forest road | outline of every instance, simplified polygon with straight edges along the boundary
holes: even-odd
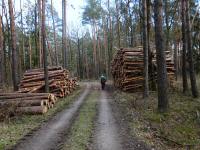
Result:
[[[100,98],[98,102],[97,115],[96,119],[94,132],[93,135],[92,142],[89,149],[94,150],[148,150],[152,149],[148,147],[145,143],[141,141],[136,137],[132,135],[131,136],[130,130],[129,123],[127,120],[126,114],[120,109],[125,109],[127,108],[122,108],[118,105],[113,96],[114,89],[113,88],[111,84],[107,84],[105,90],[103,90],[102,89]],[[100,89],[100,84],[99,87]]]
[[[120,135],[118,135],[118,131],[116,123],[114,117],[113,118],[111,107],[109,103],[109,100],[113,100],[109,96],[108,91],[105,90],[101,91],[101,95],[98,104],[98,114],[96,124],[95,126],[94,141],[93,149],[100,150],[121,150],[123,149],[121,143]]]
[[[59,113],[51,119],[48,122],[41,126],[42,127],[31,135],[30,136],[26,136],[24,140],[19,142],[16,146],[11,149],[16,150],[54,150],[61,149],[63,140],[66,135],[68,131],[68,130],[73,122],[73,120],[78,113],[78,111],[81,106],[89,93],[90,89],[90,87],[87,83],[87,86],[84,91],[80,96],[70,107],[65,109]]]

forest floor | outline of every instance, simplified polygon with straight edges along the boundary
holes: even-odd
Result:
[[[200,150],[200,98],[196,99],[192,98],[191,94],[189,93],[185,95],[182,94],[179,84],[176,85],[179,87],[169,91],[169,97],[170,107],[168,113],[161,114],[157,112],[157,92],[151,92],[149,97],[146,101],[142,97],[142,93],[125,93],[115,89],[114,95],[115,99],[115,103],[120,110],[122,110],[124,118],[127,120],[130,131],[132,136],[138,138],[143,141],[147,144],[152,148],[160,150],[182,150],[189,149]]]
[[[145,101],[142,97],[142,93],[125,93],[113,88],[110,83],[107,85],[105,90],[101,90],[99,82],[84,82],[80,89],[76,90],[72,95],[59,102],[54,109],[49,111],[47,114],[40,116],[21,116],[18,118],[13,118],[9,121],[0,123],[0,150],[8,148],[15,145],[12,149],[27,150],[25,149],[40,150],[50,149],[83,150],[147,150],[154,149],[158,150],[179,149],[200,149],[200,124],[199,111],[200,99],[194,99],[189,95],[184,95],[177,89],[170,92],[170,111],[164,114],[159,114],[156,109],[157,103],[157,92],[150,92],[150,98]]]

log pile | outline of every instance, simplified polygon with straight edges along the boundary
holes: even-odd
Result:
[[[144,66],[143,61],[143,54],[142,47],[137,47],[136,49],[130,48],[123,48],[118,51],[113,60],[112,65],[112,74],[114,79],[114,83],[116,87],[121,89],[124,91],[136,91],[141,89],[143,84],[144,79],[143,76],[143,70]]]
[[[140,47],[132,48],[122,48],[118,50],[112,62],[111,69],[114,81],[114,86],[124,91],[134,92],[143,90],[144,79],[143,75],[144,69],[144,65],[143,58],[144,60],[143,53],[143,49],[141,45]],[[174,71],[175,73],[174,65],[171,58],[169,53],[167,51],[166,53],[167,71],[170,83],[171,82],[173,82],[175,78],[174,77]],[[155,67],[155,71],[154,76],[155,74],[155,81],[156,79],[156,61],[155,52],[152,52],[151,56],[153,60],[153,67]],[[150,84],[153,78],[149,76],[149,82]],[[151,73],[148,74],[151,75]]]
[[[170,53],[170,51],[165,51],[166,55],[165,54],[166,60],[166,65],[168,80],[170,86],[174,86],[175,80],[175,71],[174,62],[172,61],[172,57]],[[156,57],[156,52],[155,49],[152,53],[153,57],[152,62],[153,60],[153,64],[155,67],[155,74],[154,72],[155,76],[155,81],[156,79],[157,73],[156,68],[157,70]]]
[[[57,99],[53,94],[43,93],[0,93],[0,108],[9,107],[7,106],[11,107],[12,105],[12,109],[15,109],[15,113],[30,114],[43,114],[47,112],[49,110],[47,109],[53,108],[54,104],[56,103]]]
[[[49,69],[48,67],[49,85],[49,92],[53,94],[58,97],[63,97],[69,94],[75,89],[76,85],[76,80],[74,79],[70,79],[69,76],[69,71],[66,70],[61,67],[50,67]],[[45,88],[44,71],[43,69],[33,69],[25,72],[21,81],[19,85],[19,93],[43,93]]]

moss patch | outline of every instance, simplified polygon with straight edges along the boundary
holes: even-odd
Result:
[[[80,110],[80,112],[76,120],[71,129],[71,131],[65,144],[63,149],[68,150],[86,150],[90,141],[90,138],[92,135],[93,130],[94,126],[94,122],[96,114],[96,107],[98,98],[100,94],[100,93],[96,91],[92,93],[91,93],[87,99],[83,106]]]

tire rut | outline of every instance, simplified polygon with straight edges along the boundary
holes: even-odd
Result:
[[[80,96],[70,107],[71,108],[66,108],[44,124],[45,125],[42,125],[40,129],[36,131],[31,135],[27,137],[25,137],[25,139],[16,145],[11,149],[15,150],[56,150],[61,149],[61,146],[64,138],[62,137],[66,136],[68,130],[72,124],[73,123],[73,119],[77,116],[78,112],[84,101],[89,93],[90,89],[88,88],[90,88],[87,84],[87,87],[83,93]]]
[[[94,137],[94,148],[92,149],[101,150],[121,150],[123,149],[121,143],[120,135],[118,135],[118,130],[115,119],[114,118],[112,114],[111,105],[110,107],[109,101],[112,100],[108,95],[109,94],[105,91],[102,91],[101,93],[101,97],[99,101],[98,115],[98,119],[96,125],[96,129]]]

